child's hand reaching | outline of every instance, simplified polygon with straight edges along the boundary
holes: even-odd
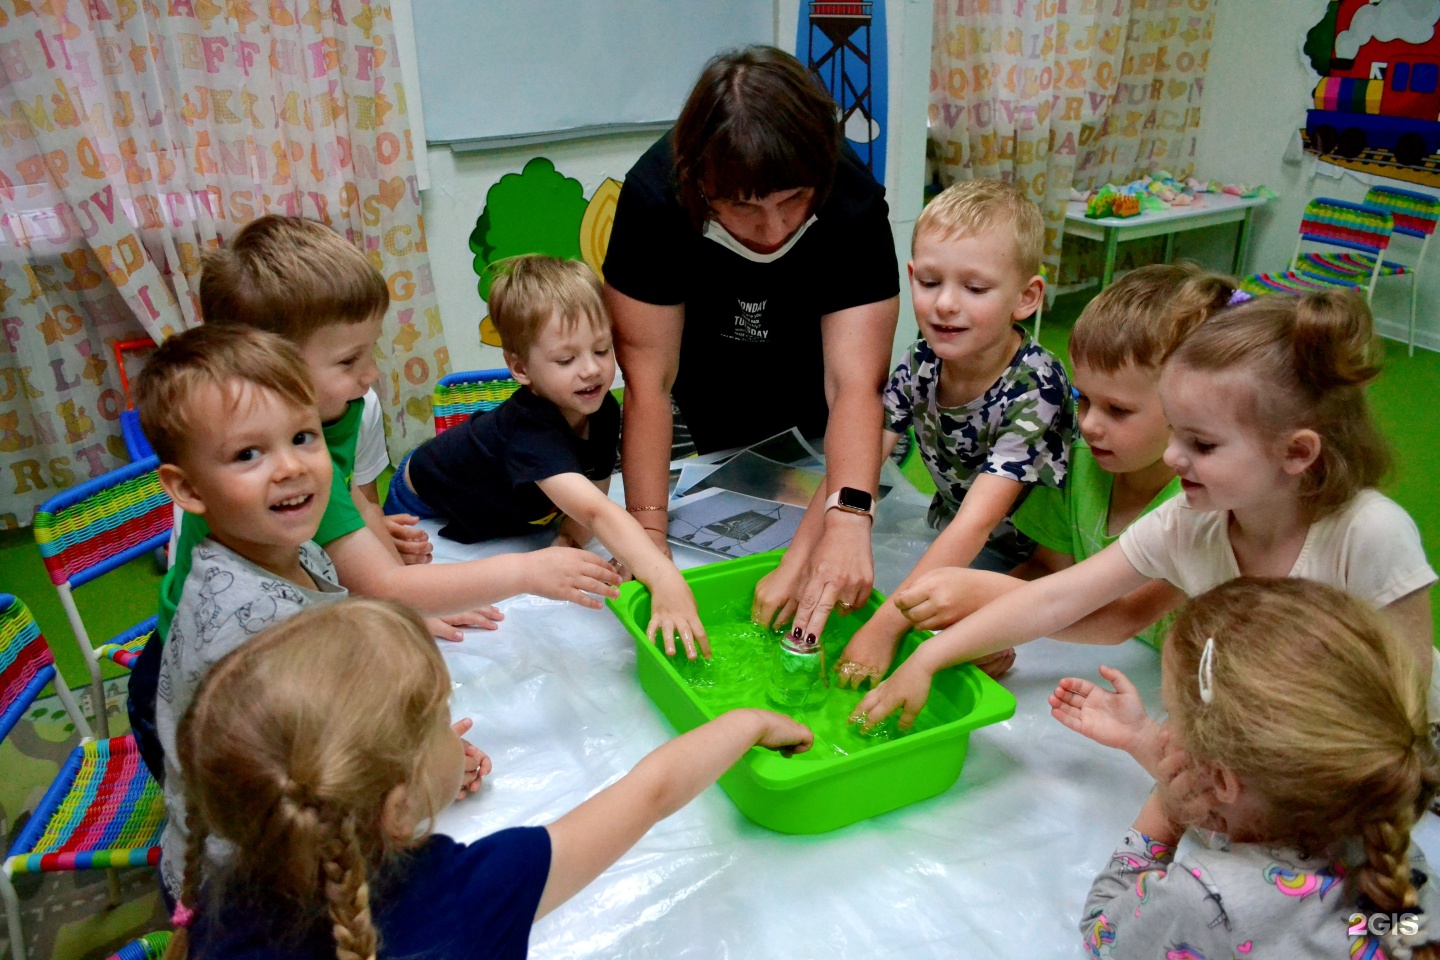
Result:
[[[836,666],[836,677],[838,685],[844,688],[859,689],[867,680],[873,687],[883,678],[893,660],[901,638],[892,635],[877,618],[873,618],[858,629],[842,652]]]
[[[1086,679],[1064,678],[1048,699],[1053,717],[1067,727],[1100,744],[1122,750],[1134,757],[1152,776],[1156,777],[1160,758],[1160,725],[1149,718],[1138,691],[1121,671],[1102,665],[1099,672],[1114,688],[1113,692]]]
[[[478,791],[481,785],[482,778],[491,772],[492,766],[490,758],[479,748],[464,740],[463,736],[473,727],[473,721],[469,718],[463,718],[452,725],[452,729],[461,737],[464,751],[464,772],[457,797],[458,801]]]
[[[814,734],[809,728],[787,716],[767,710],[757,710],[765,722],[765,727],[756,745],[767,749],[774,750],[787,757],[808,751],[813,746]]]
[[[419,518],[408,514],[385,515],[385,525],[397,551],[406,565],[431,563],[433,547],[426,532],[416,526]]]
[[[593,553],[569,547],[552,547],[516,556],[531,565],[529,592],[552,599],[571,602],[594,609],[600,609],[604,604],[594,594],[614,599],[620,594],[614,585],[620,582],[620,577],[608,563]]]
[[[504,614],[496,606],[489,605],[472,610],[443,617],[426,618],[426,624],[434,637],[453,642],[463,641],[463,629],[497,630],[499,621],[504,620]]]
[[[900,713],[898,724],[903,731],[910,728],[927,701],[934,675],[912,657],[895,670],[890,677],[871,689],[852,712],[850,721],[861,723],[863,731],[869,731],[898,709]]]
[[[973,571],[963,567],[940,567],[921,574],[912,582],[895,591],[891,599],[903,615],[917,628],[937,631],[945,628],[968,616],[990,599],[990,593],[967,588],[967,582],[975,573],[989,575],[982,571]]]
[[[708,660],[712,656],[708,637],[699,617],[693,594],[677,570],[673,576],[665,576],[662,581],[650,586],[652,601],[652,613],[647,629],[647,637],[652,644],[659,637],[663,637],[666,656],[672,656],[676,653],[675,638],[679,634],[688,659],[695,660],[698,653]]]
[[[584,548],[594,536],[593,532],[582,524],[567,515],[561,520],[556,537],[552,544],[553,546]]]

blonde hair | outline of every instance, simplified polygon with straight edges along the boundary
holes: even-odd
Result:
[[[249,384],[269,390],[295,408],[314,407],[315,396],[307,368],[290,342],[275,334],[252,328],[207,324],[167,338],[149,358],[135,383],[135,395],[142,431],[163,463],[178,463],[194,428],[195,397],[207,387],[216,388],[232,407],[240,400],[240,385]]]
[[[301,346],[320,327],[366,322],[384,314],[390,304],[387,283],[364,253],[327,226],[296,217],[265,215],[244,226],[227,247],[209,251],[203,256],[199,291],[201,314],[207,323],[242,324],[274,332]]]
[[[396,603],[374,600],[351,600],[311,609],[265,631],[225,657],[210,670],[178,729],[178,756],[184,775],[189,830],[182,904],[211,911],[224,900],[226,885],[264,893],[278,920],[302,929],[329,921],[339,960],[376,957],[379,943],[369,898],[371,876],[397,846],[382,825],[386,801],[394,787],[420,783],[428,739],[446,711],[450,677],[419,614]],[[222,837],[235,845],[236,853],[219,878],[204,876],[206,835]],[[186,957],[188,939],[180,930],[166,960]],[[211,881],[204,904],[196,899],[203,879]]]
[[[1104,373],[1115,373],[1129,365],[1158,368],[1175,346],[1208,317],[1225,307],[1237,286],[1231,277],[1205,272],[1196,264],[1183,261],[1172,264],[1154,264],[1132,270],[1091,299],[1075,322],[1068,346],[1072,361]]]
[[[1364,388],[1380,374],[1371,314],[1363,299],[1355,291],[1345,290],[1295,296],[1275,294],[1257,298],[1218,313],[1176,346],[1168,361],[1199,371],[1244,371],[1246,413],[1258,428],[1274,436],[1293,430],[1312,429],[1321,437],[1321,453],[1302,478],[1300,501],[1315,519],[1335,511],[1362,489],[1376,486],[1389,470],[1391,460],[1388,445],[1373,421]]]
[[[488,302],[490,315],[507,354],[525,360],[534,339],[552,316],[558,314],[564,332],[568,332],[583,318],[607,330],[611,324],[603,303],[600,281],[585,263],[538,254],[517,256],[499,263],[498,274],[491,287]]]
[[[976,179],[952,184],[925,206],[916,222],[912,236],[912,253],[917,239],[928,233],[938,233],[942,239],[973,235],[998,227],[1007,228],[1013,233],[1017,269],[1027,278],[1039,273],[1045,235],[1044,222],[1039,208],[1012,184],[996,179]]]
[[[1363,841],[1365,860],[1348,875],[1352,894],[1367,897],[1380,912],[1402,912],[1418,902],[1407,857],[1411,830],[1440,785],[1440,759],[1429,736],[1425,685],[1413,654],[1382,614],[1341,590],[1309,580],[1241,577],[1199,596],[1180,611],[1163,648],[1163,670],[1171,722],[1190,757],[1226,766],[1275,813],[1263,832],[1266,843],[1296,847],[1315,855],[1338,855],[1351,837]],[[1202,701],[1198,680],[1202,652],[1213,637],[1212,702]]]

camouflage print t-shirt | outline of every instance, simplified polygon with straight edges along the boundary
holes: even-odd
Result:
[[[1063,486],[1074,422],[1071,388],[1062,363],[1017,326],[1023,341],[1008,367],[985,393],[961,407],[942,407],[939,402],[941,361],[924,340],[917,340],[892,374],[884,394],[888,430],[900,433],[913,426],[920,453],[937,489],[926,519],[932,527],[943,528],[958,513],[959,505],[977,475],[992,474],[1029,485]],[[991,534],[990,545],[1006,555],[1027,554],[1034,544],[1018,532],[1007,516]],[[1023,492],[1009,511],[1012,515],[1024,500]]]

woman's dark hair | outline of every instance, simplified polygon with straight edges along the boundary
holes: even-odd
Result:
[[[807,187],[815,189],[814,209],[823,202],[831,187],[840,149],[840,128],[835,101],[814,75],[792,55],[770,46],[752,46],[719,54],[708,62],[685,104],[672,133],[677,197],[698,229],[708,217],[709,199],[741,199],[765,196],[776,191]]]

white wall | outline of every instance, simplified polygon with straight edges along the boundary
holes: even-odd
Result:
[[[1269,185],[1280,196],[1257,212],[1245,272],[1282,271],[1293,253],[1300,219],[1306,202],[1315,195],[1360,202],[1368,185],[1347,174],[1339,179],[1315,175],[1318,161],[1310,154],[1295,156],[1297,131],[1304,123],[1306,106],[1316,80],[1300,50],[1306,32],[1324,13],[1327,0],[1291,0],[1282,6],[1265,0],[1230,0],[1217,6],[1213,43],[1206,75],[1196,159],[1197,175],[1226,182]],[[1426,307],[1440,299],[1440,251],[1434,251],[1419,279],[1418,343],[1440,350],[1440,317]],[[1408,319],[1407,280],[1382,281],[1374,301],[1379,331],[1403,340]],[[1177,256],[1192,256],[1208,264],[1227,268],[1235,229],[1222,227],[1183,236],[1176,246]],[[1397,252],[1413,255],[1414,243],[1402,235],[1396,242]],[[1406,183],[1399,187],[1424,190]],[[1284,160],[1289,148],[1292,162]]]

